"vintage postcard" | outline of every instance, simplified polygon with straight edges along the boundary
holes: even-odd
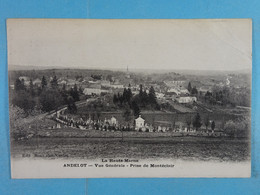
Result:
[[[251,177],[251,96],[252,36],[252,21],[248,19],[205,19],[175,20],[169,19],[157,20],[75,19],[7,19],[9,96],[11,169],[12,178],[91,178],[114,177]]]

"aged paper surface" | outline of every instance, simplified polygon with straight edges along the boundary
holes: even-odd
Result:
[[[62,178],[129,177],[251,177],[251,107],[252,21],[248,19],[180,20],[111,20],[80,19],[7,19],[10,132],[12,178]]]

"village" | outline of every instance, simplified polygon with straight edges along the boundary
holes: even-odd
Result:
[[[141,83],[138,83],[133,77],[135,76],[134,73],[130,73],[127,66],[127,71],[122,72],[123,77],[116,77],[111,75],[103,76],[101,74],[88,76],[87,77],[79,76],[75,79],[66,77],[57,78],[57,83],[60,88],[72,89],[75,85],[82,90],[83,94],[88,97],[93,96],[100,96],[106,94],[111,94],[122,93],[125,88],[131,88],[133,95],[135,95],[139,93]],[[177,80],[161,81],[155,81],[143,80],[143,86],[144,90],[148,93],[148,88],[153,85],[157,99],[162,101],[171,100],[184,104],[187,103],[196,102],[198,93],[202,94],[206,94],[206,92],[212,92],[211,86],[196,88],[187,90],[188,83],[187,79],[183,80],[179,80],[177,77]],[[42,87],[42,78],[36,78],[33,80],[27,76],[19,76],[19,80],[28,88],[32,85],[38,87]],[[47,82],[51,83],[55,76],[54,72],[54,76],[50,76]],[[15,86],[14,84],[10,84],[10,89],[14,90]],[[224,85],[221,82],[220,85]]]
[[[149,76],[140,75],[129,71],[127,66],[126,71],[116,72],[111,71],[107,73],[103,71],[97,71],[86,76],[80,75],[76,75],[74,79],[72,77],[56,76],[57,70],[52,72],[49,77],[42,75],[41,79],[38,77],[33,79],[28,76],[21,75],[16,79],[14,83],[10,82],[10,90],[16,92],[19,87],[31,94],[36,107],[42,107],[43,111],[50,113],[46,116],[57,123],[48,129],[77,128],[82,130],[117,131],[148,132],[148,133],[159,132],[163,133],[167,132],[186,133],[195,135],[214,136],[226,136],[229,134],[225,130],[225,123],[234,118],[232,114],[229,114],[230,110],[223,112],[224,108],[228,108],[230,104],[224,97],[223,91],[218,92],[214,91],[216,87],[223,87],[225,90],[231,88],[230,76],[221,77],[221,80],[212,82],[204,82],[207,84],[195,86],[192,84],[197,82],[177,73],[166,74],[167,81],[162,76],[159,80],[155,74],[153,79]],[[241,112],[242,108],[233,106],[232,111]],[[37,106],[37,101],[41,104]],[[39,92],[39,98],[36,96]],[[51,93],[54,93],[50,99]]]

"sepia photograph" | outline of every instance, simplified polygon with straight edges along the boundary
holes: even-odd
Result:
[[[251,86],[252,64],[252,19],[72,19],[7,19],[8,70],[11,172],[12,178],[92,178],[115,177],[251,177]]]

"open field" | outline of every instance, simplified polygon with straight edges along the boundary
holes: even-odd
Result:
[[[54,159],[58,158],[67,159],[73,158],[84,159],[109,158],[125,158],[123,157],[131,158],[146,159],[151,158],[155,159],[166,158],[189,160],[199,160],[206,161],[210,160],[223,161],[244,161],[250,159],[250,144],[249,140],[245,139],[216,138],[202,137],[158,137],[156,138],[124,138],[123,142],[120,138],[40,138],[34,138],[27,140],[19,141],[15,141],[12,145],[11,151],[12,157],[17,158],[23,157],[32,158],[47,158]]]
[[[220,132],[216,132],[213,134],[209,134],[202,132],[174,132],[170,131],[164,132],[149,132],[127,131],[115,131],[105,131],[90,129],[86,130],[82,130],[78,128],[67,127],[63,127],[59,129],[41,129],[41,130],[37,132],[33,132],[33,131],[26,133],[32,135],[32,137],[49,138],[122,138],[122,134],[124,139],[125,138],[150,138],[171,137],[192,136],[204,136],[219,137]]]

